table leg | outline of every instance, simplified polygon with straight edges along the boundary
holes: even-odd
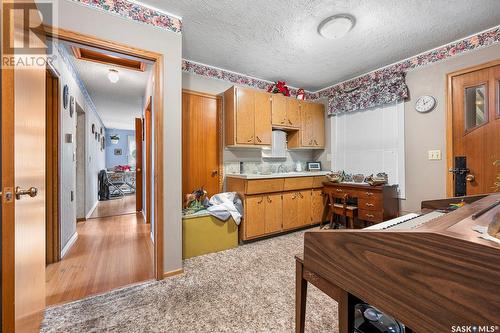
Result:
[[[303,333],[305,328],[305,317],[307,294],[307,281],[303,277],[303,263],[297,260],[296,263],[296,307],[295,330],[296,333]]]

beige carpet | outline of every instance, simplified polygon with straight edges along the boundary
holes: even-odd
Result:
[[[298,232],[241,246],[235,249],[185,260],[184,266],[185,274],[159,282],[151,282],[132,287],[122,289],[61,306],[47,309],[42,326],[42,332],[204,332],[294,332],[295,290],[295,267],[294,254],[301,252],[303,245],[303,232]],[[309,286],[306,325],[306,332],[337,332],[337,304],[314,287]]]

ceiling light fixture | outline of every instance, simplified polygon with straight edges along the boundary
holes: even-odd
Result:
[[[109,78],[110,82],[114,83],[118,82],[120,78],[119,75],[118,71],[114,69],[109,69],[108,76],[108,80]]]
[[[347,34],[355,25],[355,18],[348,14],[339,14],[327,18],[319,24],[318,29],[319,34],[325,38],[330,39],[335,39],[340,38]]]

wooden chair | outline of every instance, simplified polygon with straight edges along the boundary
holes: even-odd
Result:
[[[335,220],[335,215],[343,216],[345,220],[345,227],[349,229],[354,229],[354,219],[357,218],[358,207],[353,205],[348,204],[349,194],[345,194],[342,198],[338,198],[331,193],[328,196],[329,221],[330,221],[329,227],[332,229],[334,228]]]

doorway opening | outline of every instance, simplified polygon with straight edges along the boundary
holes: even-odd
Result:
[[[47,306],[76,300],[91,295],[156,278],[163,279],[162,231],[162,202],[154,194],[161,190],[162,169],[160,140],[162,132],[158,125],[162,115],[161,98],[161,55],[108,43],[90,37],[62,31],[52,42],[59,57],[47,72],[47,185],[52,201],[47,200],[47,233],[46,302]]]

